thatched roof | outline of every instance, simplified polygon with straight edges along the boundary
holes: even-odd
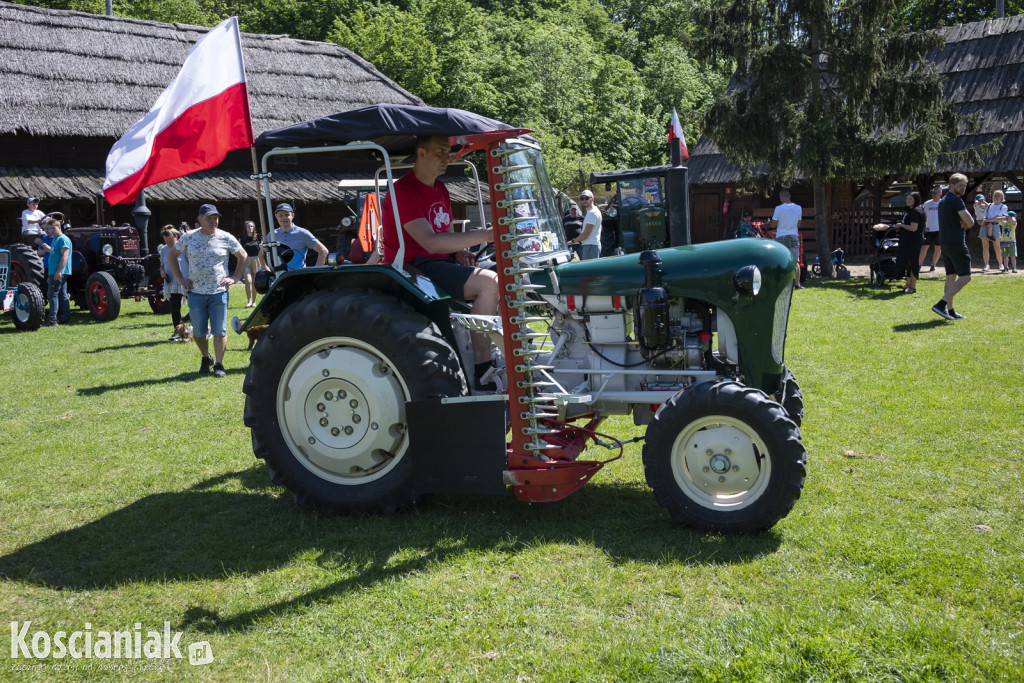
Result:
[[[979,128],[970,135],[962,135],[951,143],[950,150],[960,150],[998,138],[1002,140],[1002,146],[978,168],[934,168],[934,172],[947,173],[957,171],[968,173],[1013,173],[1019,176],[1024,172],[1024,49],[1024,14],[1010,17],[960,25],[943,29],[947,44],[929,53],[929,59],[946,78],[944,89],[945,96],[960,113],[979,114]],[[698,142],[688,162],[691,184],[733,183],[739,180],[739,172],[708,138],[702,137]]]
[[[104,173],[99,169],[77,168],[33,168],[0,166],[0,200],[17,200],[23,202],[27,196],[35,196],[50,201],[91,198],[102,188]],[[251,180],[248,172],[226,171],[204,171],[182,178],[166,181],[146,188],[146,202],[202,202],[255,201],[259,199],[255,181]],[[278,172],[274,171],[271,187],[274,197],[313,203],[342,201],[353,198],[354,190],[339,187],[340,180],[364,180],[368,176],[346,173]],[[468,177],[442,176],[454,203],[475,204],[477,200],[476,183]],[[489,202],[488,185],[480,184],[484,201]]]
[[[107,137],[116,139],[145,114],[180,69],[191,47],[209,28],[129,19],[19,5],[0,1],[0,77],[4,84],[0,104],[0,133],[63,136]],[[408,93],[355,53],[333,44],[291,39],[287,37],[243,33],[241,37],[255,133],[336,112],[377,103],[423,104],[420,99]]]

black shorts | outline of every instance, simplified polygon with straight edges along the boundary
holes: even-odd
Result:
[[[949,275],[953,274],[959,276],[971,275],[971,258],[968,248],[965,244],[949,245],[944,243],[941,247],[946,274]]]
[[[433,258],[421,256],[417,256],[412,265],[419,270],[436,285],[442,289],[453,298],[465,300],[464,290],[466,282],[476,269],[474,267],[458,264],[453,257],[441,258]]]
[[[923,233],[923,242],[924,246],[939,245],[939,231],[935,231],[927,232],[927,231]]]

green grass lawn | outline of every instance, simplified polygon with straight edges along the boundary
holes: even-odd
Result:
[[[941,295],[939,279],[924,279],[913,297],[868,287],[863,280],[815,282],[794,297],[786,357],[805,393],[803,437],[809,456],[807,485],[793,512],[770,532],[744,537],[701,535],[674,525],[644,485],[639,443],[566,502],[529,505],[512,498],[434,496],[416,510],[386,518],[326,518],[298,509],[254,458],[242,417],[246,337],[230,333],[226,379],[195,376],[199,360],[195,345],[169,344],[170,320],[151,314],[146,303],[127,302],[119,319],[100,325],[76,310],[73,325],[18,334],[8,319],[0,323],[0,357],[4,358],[0,479],[0,680],[639,681],[1019,681],[1024,679],[1024,491],[1022,314],[1024,277],[979,275],[956,300],[968,320],[946,323],[929,310]],[[31,620],[31,632],[143,630],[181,630],[182,660],[160,660],[11,659],[9,622]],[[191,667],[186,645],[209,641],[215,661]],[[605,422],[602,431],[630,439],[643,433],[627,418]],[[230,315],[245,315],[243,291],[234,288]]]

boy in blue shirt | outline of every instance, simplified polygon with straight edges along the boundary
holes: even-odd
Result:
[[[50,251],[47,257],[47,297],[49,304],[49,310],[44,326],[55,326],[59,324],[68,324],[70,320],[70,303],[67,288],[67,280],[72,271],[70,258],[72,246],[70,239],[63,233],[60,221],[54,218],[49,218],[44,221],[44,227],[53,240]]]

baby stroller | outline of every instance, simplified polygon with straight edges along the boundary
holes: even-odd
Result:
[[[872,283],[880,287],[885,285],[886,281],[900,279],[903,274],[896,272],[896,265],[899,246],[898,228],[885,224],[877,224],[872,226],[873,240],[875,247],[875,252],[870,264],[870,271]]]

